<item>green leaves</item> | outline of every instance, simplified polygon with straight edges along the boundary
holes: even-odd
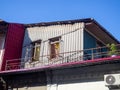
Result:
[[[113,43],[111,44],[107,44],[107,46],[110,50],[108,54],[111,55],[117,55],[118,54],[116,45]]]

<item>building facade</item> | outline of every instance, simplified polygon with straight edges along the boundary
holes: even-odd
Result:
[[[88,18],[87,19],[83,19],[63,21],[50,22],[30,24],[20,24],[10,23],[2,21],[0,23],[0,43],[1,55],[0,59],[1,70],[0,74],[1,80],[1,87],[4,90],[67,90],[74,90],[72,89],[80,90],[78,89],[85,90],[100,90],[119,89],[119,86],[106,86],[104,79],[104,75],[109,74],[118,74],[120,71],[120,59],[119,52],[120,48],[119,41],[116,39],[98,23],[94,19]],[[112,57],[108,54],[110,50],[107,44],[116,44],[116,49],[117,55],[114,57]]]

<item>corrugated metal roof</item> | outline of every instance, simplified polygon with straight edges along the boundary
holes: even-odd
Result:
[[[87,19],[83,19],[69,20],[61,21],[47,22],[35,23],[29,24],[25,24],[24,23],[25,27],[29,27],[42,26],[48,26],[53,25],[66,24],[73,24],[79,22],[84,22],[85,23],[90,22],[94,19],[92,18],[85,18]]]
[[[88,23],[94,23],[95,24],[105,33],[117,43],[119,44],[120,42],[120,41],[119,41],[109,32],[97,22],[97,21],[92,18],[83,18],[85,19],[80,19],[70,20],[60,21],[46,22],[36,23],[28,24],[24,24],[25,28],[33,27],[37,27],[40,26],[38,27],[43,26],[48,26],[55,25],[68,24],[75,24],[73,23],[83,22],[87,24]],[[4,29],[3,26],[4,26],[9,23],[5,21],[4,22],[1,18],[0,20],[0,26],[1,24],[0,28],[3,28],[0,30]]]
[[[70,20],[61,21],[47,22],[36,23],[30,24],[25,24],[23,25],[27,28],[32,27],[36,27],[40,26],[38,27],[42,26],[46,26],[57,25],[68,24],[72,24],[80,22],[84,22],[85,24],[86,25],[90,23],[94,24],[95,27],[95,25],[99,28],[99,32],[101,30],[104,32],[102,33],[107,33],[105,34],[115,42],[118,44],[120,43],[120,41],[119,41],[109,32],[95,20],[92,18],[84,18],[86,19],[82,19]]]

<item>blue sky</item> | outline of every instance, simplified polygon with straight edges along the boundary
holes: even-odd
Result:
[[[120,41],[120,4],[120,0],[1,0],[0,3],[0,19],[2,19],[8,22],[27,23],[33,23],[53,21],[68,20],[86,18],[93,18],[97,21],[104,27],[114,36]]]

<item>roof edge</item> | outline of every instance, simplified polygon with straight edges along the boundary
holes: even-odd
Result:
[[[29,27],[42,26],[48,26],[52,25],[65,24],[73,24],[79,22],[84,22],[85,23],[90,22],[94,19],[92,18],[86,18],[82,19],[78,19],[72,20],[58,21],[48,22],[34,23],[30,24],[25,24],[24,23],[25,27]]]
[[[12,70],[4,71],[0,72],[0,76],[4,75],[17,74],[25,73],[32,72],[36,72],[48,70],[59,69],[67,68],[76,67],[84,67],[94,65],[98,65],[112,63],[112,64],[115,63],[120,63],[120,56],[115,56],[117,57],[110,57],[97,59],[91,60],[82,61],[74,62],[65,63],[57,65],[44,66],[42,67],[31,68],[27,69],[29,68],[24,69],[20,69]]]
[[[82,19],[68,20],[60,21],[46,22],[37,23],[27,24],[23,24],[25,27],[26,28],[40,26],[46,26],[55,25],[68,24],[72,24],[82,22],[86,23],[93,22],[94,23],[100,28],[114,40],[119,44],[120,44],[120,41],[119,41],[109,32],[101,25],[93,18],[84,18]],[[8,24],[9,23],[5,21],[1,19],[0,19],[0,23]]]
[[[100,24],[94,19],[93,18],[93,22],[100,28],[108,35],[114,40],[118,43],[116,44],[120,44],[120,41],[119,41],[107,30]]]
[[[78,22],[82,22],[86,23],[93,22],[94,23],[100,28],[114,40],[119,44],[120,44],[120,41],[119,41],[109,32],[101,25],[93,18],[84,18],[82,19],[68,20],[63,21],[59,21],[47,22],[36,23],[28,24],[24,24],[25,28],[33,27],[42,26],[48,26],[53,25],[66,24],[73,24]]]
[[[5,21],[1,19],[0,19],[0,23],[8,24],[9,23]]]

